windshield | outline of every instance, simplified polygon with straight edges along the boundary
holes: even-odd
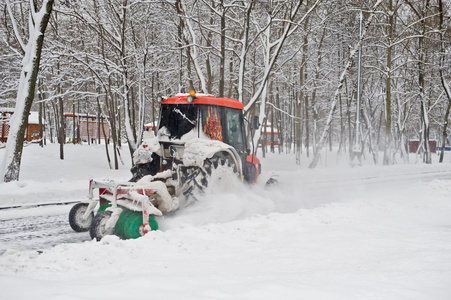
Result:
[[[162,105],[160,116],[159,134],[168,135],[170,139],[180,139],[184,135],[192,130],[196,127],[197,119],[197,106],[190,104],[186,104],[176,105],[172,104],[170,105]],[[161,129],[165,128],[165,130]]]

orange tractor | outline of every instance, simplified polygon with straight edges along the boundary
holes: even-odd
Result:
[[[258,180],[265,184],[271,184],[275,182],[274,176],[261,177],[261,164],[249,148],[245,128],[245,119],[243,115],[243,104],[236,99],[219,98],[209,95],[196,95],[191,91],[190,94],[181,94],[162,100],[158,127],[155,134],[152,130],[144,132],[142,143],[133,155],[135,165],[131,170],[133,177],[126,183],[90,181],[88,201],[76,204],[69,213],[69,222],[73,230],[80,232],[89,230],[92,238],[99,240],[106,235],[115,234],[122,238],[136,238],[159,228],[155,217],[175,211],[195,201],[198,196],[214,185],[232,177],[247,183],[254,183]],[[255,117],[251,125],[251,131],[258,128],[258,117]],[[99,199],[94,199],[95,189],[98,189]]]

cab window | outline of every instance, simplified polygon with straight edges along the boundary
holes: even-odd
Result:
[[[223,141],[222,120],[222,108],[217,106],[202,106],[201,110],[202,112],[202,127],[201,129],[206,136],[214,140]]]
[[[233,146],[238,152],[245,151],[245,143],[243,127],[242,120],[242,111],[235,109],[227,108],[225,112],[225,117],[226,121],[225,123],[227,139],[227,143]]]

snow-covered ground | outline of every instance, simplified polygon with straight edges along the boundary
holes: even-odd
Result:
[[[261,161],[264,169],[280,173],[280,184],[268,190],[255,186],[250,187],[238,184],[233,188],[206,195],[201,201],[174,215],[159,219],[161,229],[136,240],[121,240],[111,235],[100,242],[90,241],[88,233],[71,233],[59,244],[45,243],[46,238],[26,235],[32,226],[22,226],[18,219],[39,220],[39,226],[49,226],[49,236],[71,231],[66,219],[71,205],[31,207],[0,210],[0,223],[16,223],[23,233],[0,232],[0,299],[123,299],[147,298],[162,299],[360,299],[451,299],[451,156],[442,164],[425,165],[411,157],[409,165],[349,167],[346,163],[337,164],[335,154],[330,153],[317,169],[307,169],[308,161],[303,158],[301,166],[296,165],[293,154],[270,155]],[[0,206],[53,202],[77,201],[86,198],[89,178],[129,179],[130,153],[123,151],[124,166],[118,171],[108,169],[103,146],[66,145],[65,161],[59,160],[58,147],[52,144],[42,149],[35,144],[25,148],[20,182],[0,183]]]

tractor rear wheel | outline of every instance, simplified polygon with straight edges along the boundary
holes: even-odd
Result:
[[[219,190],[221,191],[233,188],[233,185],[236,184],[239,179],[239,174],[238,167],[234,160],[229,155],[221,153],[217,153],[212,158],[206,159],[202,168],[198,168],[196,176],[193,176],[192,183],[192,187],[190,193],[195,199],[196,194],[200,194]]]
[[[89,204],[87,203],[78,203],[72,207],[69,213],[69,223],[72,229],[77,232],[84,232],[89,230],[94,216],[93,212],[91,212],[85,220],[84,216],[87,210]]]
[[[101,239],[107,235],[111,235],[114,234],[114,227],[110,228],[107,228],[106,225],[107,221],[111,218],[112,212],[110,211],[101,211],[95,215],[90,228],[90,235],[93,240],[94,238],[98,241],[102,240]]]

